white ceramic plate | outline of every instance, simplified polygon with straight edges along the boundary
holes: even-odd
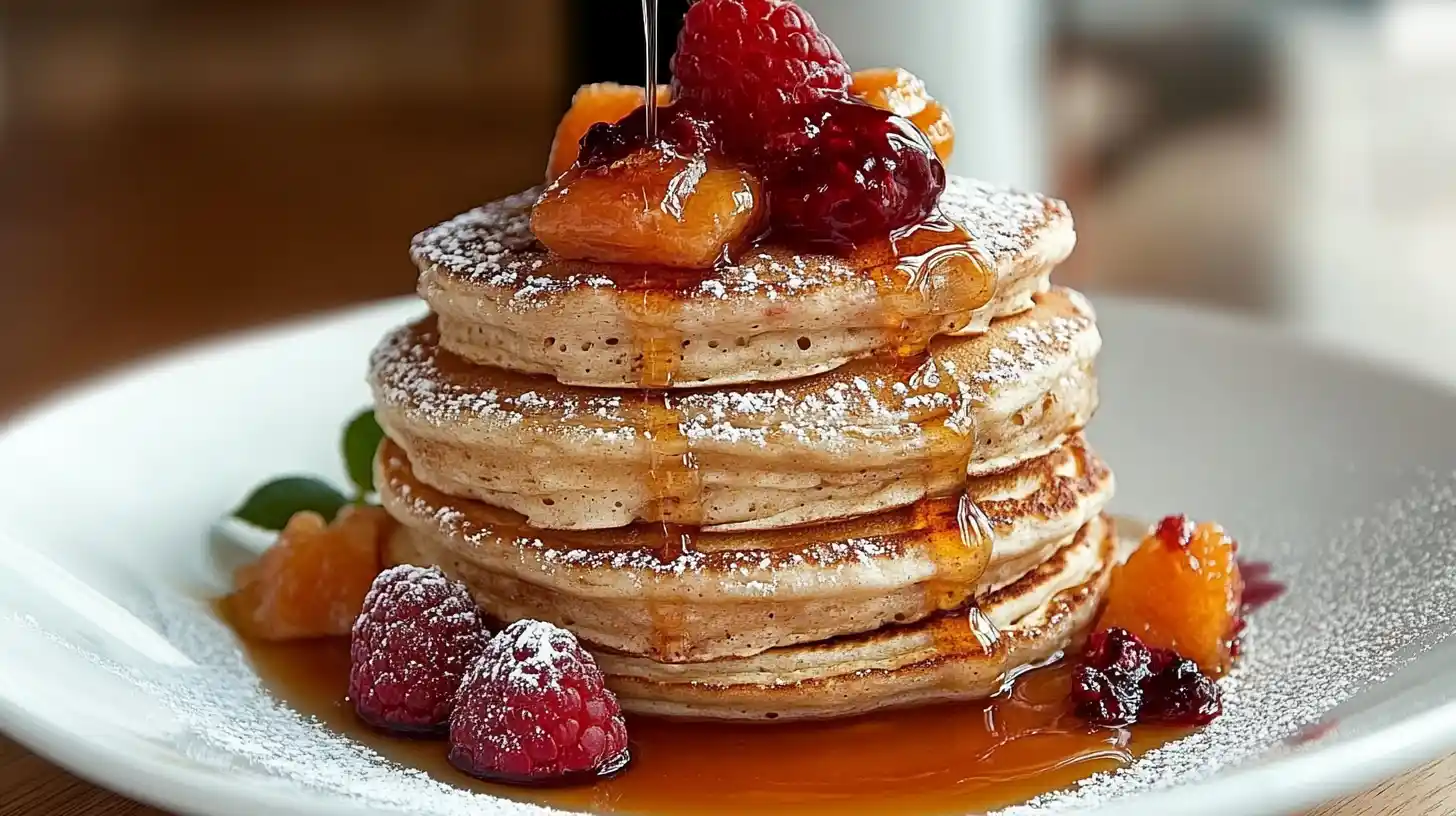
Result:
[[[340,423],[369,400],[362,376],[367,352],[385,329],[420,311],[415,303],[395,302],[257,333],[175,355],[87,386],[11,424],[0,435],[0,726],[21,742],[97,783],[161,806],[199,814],[499,814],[540,810],[455,789],[388,763],[270,700],[203,599],[225,587],[225,549],[209,541],[209,526],[257,482],[285,471],[319,472],[343,482],[335,446]],[[1092,435],[1119,475],[1118,511],[1149,517],[1175,511],[1220,520],[1243,540],[1245,557],[1270,561],[1290,592],[1254,617],[1245,660],[1227,684],[1227,714],[1212,726],[1127,767],[1012,812],[1062,812],[1094,807],[1107,814],[1284,813],[1363,786],[1456,747],[1455,642],[1442,642],[1456,627],[1456,432],[1456,395],[1238,322],[1195,312],[1103,299],[1103,405]]]

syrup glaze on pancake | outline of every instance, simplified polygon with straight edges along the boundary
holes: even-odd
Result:
[[[1049,271],[1069,254],[1075,241],[1071,218],[1063,202],[953,177],[939,207],[944,218],[906,232],[891,244],[869,247],[848,258],[797,254],[769,243],[710,270],[679,270],[570,261],[547,251],[529,230],[530,208],[540,191],[532,190],[471,211],[418,235],[411,252],[421,271],[419,292],[439,317],[441,345],[468,360],[518,371],[548,374],[564,383],[605,387],[683,387],[786,380],[823,372],[869,354],[919,350],[936,335],[979,332],[989,320],[1026,310],[1032,295],[1047,288]]]
[[[661,662],[700,661],[755,654],[767,649],[875,629],[887,623],[913,621],[1002,587],[1032,570],[1105,505],[1113,490],[1112,475],[1077,435],[1063,447],[1011,472],[971,479],[964,496],[934,500],[869,517],[790,530],[696,534],[690,549],[669,556],[660,549],[661,526],[645,524],[605,531],[577,532],[532,529],[520,515],[478,502],[452,498],[418,481],[402,448],[386,440],[377,459],[377,482],[384,505],[403,525],[389,549],[390,561],[438,565],[467,583],[487,614],[504,621],[538,617],[573,629],[586,641],[623,653],[649,656]],[[983,534],[965,537],[961,524],[986,524]],[[967,509],[979,507],[983,515],[978,523]]]
[[[388,558],[440,565],[466,582],[489,612],[504,621],[536,616],[566,625],[598,648],[609,675],[643,711],[679,716],[789,719],[839,716],[920,701],[990,694],[1006,673],[1063,647],[1089,619],[1111,563],[1101,509],[1111,491],[1111,474],[1088,453],[1078,433],[1097,405],[1093,360],[1100,344],[1090,306],[1075,292],[1048,289],[1047,276],[1075,242],[1070,219],[1061,203],[956,179],[930,221],[845,257],[799,256],[769,244],[699,272],[572,261],[549,253],[529,231],[531,192],[467,214],[416,237],[413,251],[432,318],[388,336],[374,354],[371,376],[379,419],[389,437],[378,460],[382,501],[404,524],[390,539]]]
[[[891,625],[868,633],[768,651],[752,657],[693,664],[666,664],[599,651],[596,656],[610,686],[628,712],[678,718],[777,721],[847,717],[882,709],[955,700],[980,699],[999,693],[1018,672],[1050,660],[1082,640],[1092,623],[1120,554],[1112,523],[1103,516],[1092,519],[1056,554],[1019,580],[965,609],[945,612],[910,625]]]
[[[551,379],[474,365],[442,349],[429,321],[394,332],[375,351],[371,376],[380,423],[408,452],[418,479],[453,496],[473,498],[523,513],[536,528],[603,530],[641,519],[717,529],[771,529],[868,514],[961,490],[968,467],[972,475],[1002,471],[1054,449],[1088,420],[1097,405],[1093,361],[1100,344],[1090,305],[1072,290],[1054,289],[1036,296],[1033,310],[994,322],[981,337],[936,339],[925,356],[862,359],[825,374],[789,383],[657,392],[619,391],[563,386]]]

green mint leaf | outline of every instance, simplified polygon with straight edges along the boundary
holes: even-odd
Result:
[[[255,489],[231,515],[243,521],[266,530],[282,530],[294,513],[301,511],[315,511],[331,522],[349,500],[331,485],[314,478],[293,476],[275,479]]]
[[[360,499],[375,491],[374,476],[374,459],[384,434],[372,410],[365,410],[350,421],[345,430],[342,441],[342,452],[348,476],[358,490]]]

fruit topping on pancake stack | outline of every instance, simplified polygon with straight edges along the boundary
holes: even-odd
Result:
[[[365,720],[393,730],[450,730],[453,762],[470,773],[518,781],[618,769],[626,759],[622,711],[703,719],[775,721],[834,718],[923,703],[992,697],[1019,673],[1080,646],[1096,626],[1073,696],[1091,722],[1204,722],[1218,710],[1213,676],[1227,669],[1241,591],[1231,544],[1217,528],[1166,525],[1127,562],[1106,508],[1114,478],[1081,434],[1097,407],[1098,327],[1085,298],[1048,280],[1075,240],[1063,202],[946,174],[956,134],[948,113],[913,75],[897,68],[853,72],[808,14],[787,0],[698,0],[686,15],[671,88],[583,87],[557,132],[546,185],[460,215],[418,235],[411,247],[429,317],[388,334],[372,355],[370,377],[382,433],[370,485],[391,519],[375,538],[384,564],[409,564],[381,574],[355,627],[354,700]],[[299,547],[323,525],[317,518],[284,534]],[[404,658],[384,645],[393,633],[414,643]],[[489,642],[482,620],[509,628]],[[510,708],[534,712],[528,729]]]
[[[578,633],[628,711],[707,718],[782,720],[835,717],[913,703],[993,695],[1010,673],[1063,651],[1091,625],[1115,560],[1113,529],[1101,514],[1113,490],[1112,475],[1080,435],[1097,406],[1095,359],[1100,343],[1092,309],[1078,293],[1048,283],[1075,238],[1062,202],[946,175],[955,132],[948,114],[911,73],[891,68],[854,73],[801,8],[767,0],[703,0],[690,8],[678,47],[674,85],[652,117],[641,88],[584,87],[561,126],[547,186],[459,216],[419,235],[412,246],[431,317],[388,335],[371,359],[376,414],[388,436],[377,459],[380,500],[400,525],[385,547],[386,561],[434,565],[463,582],[493,620],[543,619]]]

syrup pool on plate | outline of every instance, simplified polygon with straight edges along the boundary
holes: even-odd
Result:
[[[1188,731],[1166,728],[1098,729],[1071,715],[1067,693],[1070,670],[1065,664],[1032,670],[1019,677],[1005,693],[991,701],[938,705],[822,723],[737,725],[628,717],[633,762],[622,775],[587,786],[541,789],[506,787],[473,780],[447,765],[445,742],[390,737],[360,725],[345,697],[349,664],[347,639],[278,644],[248,643],[245,648],[268,690],[294,710],[354,739],[401,765],[420,769],[445,783],[494,795],[565,808],[628,813],[738,813],[746,811],[811,814],[908,812],[929,814],[974,812],[1009,805],[1068,786],[1093,773],[1112,770]]]

